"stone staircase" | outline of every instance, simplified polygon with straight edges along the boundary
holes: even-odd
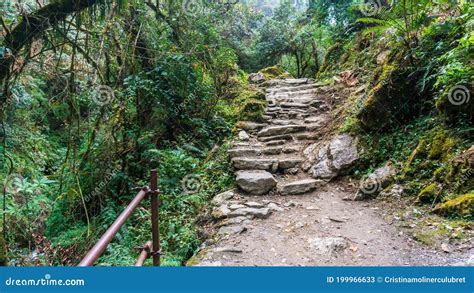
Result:
[[[282,79],[267,82],[266,97],[268,104],[266,108],[264,117],[265,123],[245,122],[239,122],[238,127],[240,132],[229,152],[236,175],[237,185],[248,194],[257,195],[271,194],[290,195],[304,194],[312,191],[323,182],[312,178],[301,169],[304,162],[303,150],[318,139],[319,129],[324,126],[328,119],[327,112],[331,109],[318,93],[320,86],[310,79]]]

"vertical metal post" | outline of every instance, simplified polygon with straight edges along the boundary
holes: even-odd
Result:
[[[159,199],[159,193],[157,183],[157,170],[153,169],[151,172],[150,197],[151,195],[151,213],[152,235],[152,248],[153,266],[160,266],[160,245],[159,222],[159,208],[160,204]]]

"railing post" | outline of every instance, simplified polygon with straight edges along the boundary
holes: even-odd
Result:
[[[153,259],[153,266],[160,266],[160,243],[159,220],[159,208],[160,204],[159,199],[159,192],[157,184],[157,169],[153,169],[151,172],[150,197],[151,195],[151,213],[152,235],[152,252],[151,252]]]

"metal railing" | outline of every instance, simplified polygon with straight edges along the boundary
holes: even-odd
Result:
[[[150,187],[146,187],[140,188],[139,192],[126,208],[122,212],[97,242],[89,251],[81,261],[78,266],[92,266],[95,262],[103,253],[106,249],[108,245],[114,238],[123,225],[130,217],[143,200],[149,195],[151,198],[151,211],[152,241],[148,241],[144,246],[140,248],[141,251],[136,263],[135,266],[142,266],[147,258],[152,257],[153,259],[153,266],[160,266],[160,245],[159,222],[159,208],[160,204],[159,199],[159,191],[157,185],[157,170],[151,170],[151,178]]]

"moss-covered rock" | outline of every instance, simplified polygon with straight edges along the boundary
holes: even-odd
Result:
[[[462,195],[455,198],[447,201],[437,206],[434,212],[441,215],[449,217],[460,217],[473,219],[474,215],[474,193],[470,193],[468,194]]]
[[[432,183],[422,189],[418,195],[418,201],[422,203],[432,203],[437,200],[438,197],[439,199],[439,189],[436,183]]]
[[[259,72],[263,74],[265,78],[265,80],[268,80],[280,78],[286,78],[290,77],[288,73],[284,70],[281,68],[277,66],[273,66],[271,67],[265,68],[259,71]]]
[[[257,88],[247,88],[249,89],[242,90],[235,102],[237,106],[237,120],[245,121],[249,121],[260,122],[263,120],[264,111],[267,104],[265,99],[265,95],[263,91]]]

